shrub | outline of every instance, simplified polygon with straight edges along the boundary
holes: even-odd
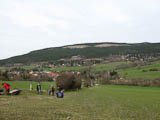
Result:
[[[100,77],[100,83],[103,84],[110,84],[111,77],[109,71],[102,71]]]
[[[89,67],[87,70],[86,68],[83,72],[82,70],[83,83],[84,87],[92,87],[90,86],[95,85],[95,76],[91,71]]]
[[[160,78],[158,78],[153,80],[152,81],[152,85],[150,86],[156,87],[160,87]]]
[[[153,68],[148,71],[158,71],[158,69],[157,68]]]
[[[70,90],[80,89],[81,87],[82,82],[81,79],[80,75],[77,75],[77,73],[63,72],[65,73],[62,73],[57,77],[56,84],[59,89]]]
[[[147,70],[142,70],[142,72],[147,72]]]
[[[117,72],[115,71],[113,71],[109,73],[111,74],[109,75],[113,76],[117,75]]]

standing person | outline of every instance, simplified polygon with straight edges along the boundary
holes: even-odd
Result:
[[[32,87],[32,83],[30,83],[30,90],[31,92],[33,88]]]
[[[37,92],[39,96],[41,92],[41,87],[40,82],[38,82],[37,87]]]
[[[49,96],[51,93],[53,97],[54,95],[55,89],[53,85],[52,84],[49,91]]]

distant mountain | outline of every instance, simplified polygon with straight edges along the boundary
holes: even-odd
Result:
[[[83,56],[83,58],[98,58],[110,56],[119,55],[127,55],[129,54],[134,55],[153,56],[159,56],[160,54],[160,43],[137,43],[133,44],[121,43],[110,43],[106,42],[104,43],[91,43],[81,44],[71,45],[60,47],[48,48],[40,50],[33,51],[27,54],[22,55],[9,58],[8,59],[0,60],[0,65],[14,64],[17,63],[29,63],[44,62],[55,61],[61,59],[70,58],[73,56],[78,56],[76,55]]]

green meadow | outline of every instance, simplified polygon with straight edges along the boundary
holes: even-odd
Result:
[[[128,62],[113,62],[109,63],[103,64],[98,64],[94,66],[92,66],[92,71],[100,71],[107,70],[111,70],[115,69],[118,65],[123,65],[121,64],[125,65],[130,63]]]
[[[54,96],[47,96],[46,91],[51,84],[56,85],[52,82],[41,82],[43,94],[38,96],[35,89],[37,82],[32,82],[34,89],[31,93],[29,90],[29,86],[30,82],[6,82],[11,85],[11,89],[17,88],[21,88],[22,92],[20,95],[16,96],[0,95],[0,120],[160,120],[160,88],[142,87],[123,86],[103,85],[96,86],[88,88],[83,88],[78,91],[74,91],[64,92],[64,98],[59,99]]]
[[[151,65],[147,65],[143,66],[134,67],[123,69],[118,70],[118,72],[122,78],[123,77],[125,79],[131,80],[134,79],[143,79],[147,80],[160,79],[160,62],[155,62],[151,63]],[[150,71],[150,69],[156,69],[159,71]],[[145,69],[145,73],[144,71]]]
[[[68,67],[60,66],[62,67],[57,67],[53,70],[51,71],[55,72],[59,72],[70,71],[80,71],[86,68],[85,66],[76,66]]]

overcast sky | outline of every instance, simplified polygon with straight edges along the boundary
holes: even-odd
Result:
[[[60,46],[80,43],[101,42],[126,42],[130,43],[147,42],[160,42],[160,0],[0,0],[0,59],[2,59],[17,55],[20,55],[31,51],[49,47],[55,47]]]

